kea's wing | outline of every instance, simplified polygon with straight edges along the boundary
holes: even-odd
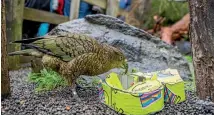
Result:
[[[76,34],[66,34],[68,35],[52,36],[48,36],[37,38],[31,40],[31,43],[28,41],[23,42],[19,41],[15,43],[23,43],[23,45],[30,46],[28,47],[36,49],[39,51],[45,54],[51,55],[57,57],[58,57],[65,61],[69,61],[73,58],[83,54],[86,53],[95,52],[97,48],[98,50],[99,44],[95,39],[84,35]],[[24,41],[23,39],[22,41]]]

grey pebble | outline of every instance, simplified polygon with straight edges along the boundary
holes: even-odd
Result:
[[[81,94],[82,103],[78,103],[72,98],[72,94],[70,88],[65,88],[61,90],[54,91],[50,91],[45,93],[40,94],[36,94],[32,91],[34,90],[33,84],[26,82],[27,75],[30,71],[30,69],[22,69],[10,72],[11,83],[12,89],[12,96],[7,99],[3,99],[1,107],[2,108],[1,115],[29,115],[33,114],[44,115],[51,115],[49,114],[58,115],[96,115],[117,115],[119,114],[99,102],[97,93],[97,89],[91,89],[76,91]],[[164,109],[161,111],[154,114],[156,115],[193,115],[197,114],[206,115],[210,115],[214,114],[214,105],[212,102],[199,100],[195,95],[195,93],[187,91],[186,93],[188,101],[183,102],[175,105],[171,105],[166,103]],[[70,106],[70,110],[65,110],[66,106]],[[25,102],[22,104],[19,102],[23,100]],[[90,96],[85,94],[90,93]],[[19,78],[16,77],[19,76]]]

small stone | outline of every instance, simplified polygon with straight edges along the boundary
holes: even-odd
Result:
[[[179,112],[177,112],[177,115],[183,115]]]

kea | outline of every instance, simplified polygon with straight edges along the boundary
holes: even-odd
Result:
[[[63,77],[68,81],[69,86],[71,86],[74,97],[80,101],[75,89],[77,88],[75,83],[77,78],[81,75],[94,76],[105,73],[114,68],[122,68],[126,70],[127,73],[128,67],[127,60],[122,51],[118,48],[112,46],[105,43],[100,43],[95,39],[91,37],[82,34],[72,33],[68,34],[58,35],[48,35],[40,37],[28,39],[12,42],[13,43],[20,43],[24,46],[28,47],[28,49],[13,52],[8,54],[10,56],[17,55],[30,56],[34,56],[40,58],[42,63],[46,68],[50,68],[56,71]]]

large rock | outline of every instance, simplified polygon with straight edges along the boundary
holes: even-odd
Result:
[[[86,19],[79,19],[67,22],[59,25],[50,32],[49,35],[57,35],[62,33],[73,32],[87,35],[93,37],[99,41],[103,43],[104,42],[110,44],[114,46],[119,46],[124,52],[129,61],[129,68],[139,68],[140,71],[148,72],[166,69],[169,68],[173,68],[178,69],[181,76],[184,80],[191,79],[190,75],[191,76],[187,62],[178,50],[171,46],[165,43],[158,38],[155,37],[142,30],[129,25],[118,19],[109,16],[98,14],[100,15],[89,15],[84,18]]]

